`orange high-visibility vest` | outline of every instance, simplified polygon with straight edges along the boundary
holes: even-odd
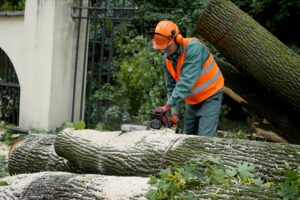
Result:
[[[211,53],[210,52],[208,59],[204,62],[203,66],[198,66],[202,68],[202,72],[200,76],[192,88],[190,95],[184,99],[187,104],[192,105],[199,103],[205,100],[214,94],[224,86],[224,78]],[[178,58],[176,71],[173,69],[172,60],[166,59],[166,66],[168,70],[172,76],[176,81],[180,80],[181,67],[184,62],[185,55],[186,51],[186,47],[189,42],[193,40],[201,41],[195,38],[184,38],[183,43],[183,53],[180,54]]]

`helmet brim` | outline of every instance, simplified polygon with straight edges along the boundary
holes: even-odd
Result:
[[[153,32],[152,34],[152,38],[153,48],[155,49],[162,50],[167,48],[171,42],[170,39],[170,37],[163,35],[162,34]]]
[[[161,45],[157,44],[153,41],[153,47],[154,49],[163,50],[167,48],[169,46],[166,44],[163,45],[162,43]]]

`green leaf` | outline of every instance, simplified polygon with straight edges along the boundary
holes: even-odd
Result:
[[[211,162],[217,164],[222,164],[220,160],[221,159],[217,157],[213,157],[209,155],[208,157],[207,155],[207,159]]]
[[[271,187],[275,186],[275,182],[267,181],[269,182],[264,183],[263,186],[266,187]]]
[[[197,200],[198,199],[194,194],[193,192],[189,191],[184,195],[184,200]]]
[[[61,126],[62,129],[69,128],[74,128],[74,127],[73,123],[69,122],[63,122]]]
[[[189,179],[187,182],[189,186],[194,187],[201,185],[200,184],[200,180],[196,177],[192,177],[194,178]]]
[[[214,167],[212,170],[212,180],[211,178],[212,183],[216,184],[220,184],[224,185],[228,183],[228,179],[227,174],[223,171],[225,170],[219,169],[218,169]]]
[[[300,174],[299,176],[297,172],[290,169],[288,170],[287,170],[286,174],[285,174],[289,181],[295,181],[300,178]]]
[[[159,191],[156,189],[151,188],[146,194],[146,197],[151,200],[157,200],[159,195]]]
[[[265,187],[267,186],[264,186],[264,181],[259,177],[260,178],[252,179],[252,181],[256,186]]]
[[[75,122],[74,125],[74,129],[76,130],[80,130],[85,129],[86,125],[84,121],[77,121],[79,122]]]
[[[242,180],[246,180],[245,179],[254,177],[254,173],[255,171],[254,166],[253,166],[247,162],[244,162],[240,163],[237,167],[238,174],[241,178]]]
[[[157,183],[157,178],[155,176],[151,175],[149,178],[149,179],[148,183],[152,185],[156,183]]]
[[[159,173],[162,179],[163,178],[170,176],[168,175],[171,174],[171,168],[169,167],[165,169],[162,169],[160,173]]]
[[[173,197],[177,194],[180,189],[174,182],[170,182],[172,183],[169,183],[167,189],[167,193],[169,193],[171,197]]]
[[[283,197],[283,199],[292,199],[298,195],[300,191],[300,173],[297,171],[296,170],[294,171],[290,169],[288,169],[285,175],[286,177],[284,181],[278,184],[278,192],[281,197]]]
[[[0,186],[8,186],[9,184],[5,181],[0,181]]]
[[[278,190],[279,195],[285,199],[292,199],[297,195],[299,191],[295,182],[286,181],[282,183],[279,183],[279,192]]]
[[[226,169],[225,171],[228,176],[233,177],[238,173],[237,170],[233,169],[232,170],[230,169]]]

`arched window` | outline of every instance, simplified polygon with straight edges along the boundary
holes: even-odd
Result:
[[[18,78],[13,65],[11,61],[5,52],[0,48],[0,120],[18,125],[19,119],[19,114],[20,94],[20,88]]]

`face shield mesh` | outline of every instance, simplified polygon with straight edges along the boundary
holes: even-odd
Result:
[[[150,44],[150,43],[152,44],[152,48],[156,49],[157,50],[163,50],[167,48],[169,43],[170,43],[170,41],[169,37],[166,36],[158,33],[153,32],[147,35],[149,35],[148,43]]]
[[[162,50],[167,48],[170,40],[167,36],[162,35],[158,34],[154,34],[153,47],[156,49],[160,49]]]

